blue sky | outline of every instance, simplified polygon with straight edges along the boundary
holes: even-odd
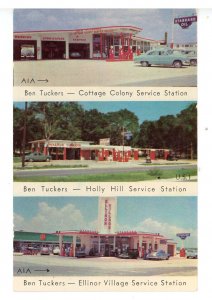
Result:
[[[179,238],[176,238],[176,233],[183,232],[191,232],[191,237],[186,240],[185,246],[190,247],[196,247],[197,243],[197,197],[118,197],[117,208],[117,230],[133,230],[157,233],[161,233],[168,237],[173,239],[180,244]],[[14,226],[16,230],[21,230],[48,232],[53,232],[57,230],[84,229],[97,229],[98,203],[98,197],[14,197]]]
[[[81,101],[79,103],[85,110],[96,109],[99,111],[104,113],[117,111],[121,109],[127,109],[135,114],[139,119],[139,124],[146,120],[159,120],[160,116],[171,115],[175,115],[179,113],[184,109],[188,107],[193,102],[189,101],[130,101],[104,101],[100,102],[96,101],[89,101],[85,102]],[[14,102],[15,107],[24,108],[24,102]]]
[[[75,29],[108,26],[125,26],[129,25],[138,27],[143,29],[141,34],[143,37],[155,39],[159,40],[164,39],[164,33],[168,31],[168,39],[170,43],[172,32],[172,22],[174,17],[182,17],[196,15],[196,9],[116,9],[16,9],[14,12],[14,31],[39,30],[60,30]],[[174,42],[180,43],[189,42],[197,42],[197,23],[193,23],[188,29],[183,29],[178,25],[174,25]]]

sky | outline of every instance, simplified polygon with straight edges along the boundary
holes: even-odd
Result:
[[[179,113],[183,110],[187,108],[191,104],[195,102],[191,101],[101,101],[103,102],[97,101],[80,101],[79,104],[86,110],[96,109],[102,113],[113,112],[123,109],[127,109],[135,114],[138,118],[140,124],[146,120],[152,121],[157,120],[162,116],[169,115],[175,115]],[[19,108],[24,109],[24,102],[14,102],[14,106]]]
[[[190,237],[185,240],[185,247],[197,247],[197,197],[117,197],[117,231],[134,230],[146,232],[159,233],[166,236],[167,238],[171,238],[181,246],[181,240],[175,236],[178,233],[187,232],[192,233]],[[50,233],[59,230],[78,230],[82,229],[97,230],[98,208],[98,197],[14,197],[14,230],[21,230],[39,232],[46,232]]]
[[[183,29],[178,25],[173,25],[173,18],[196,15],[196,9],[16,9],[14,12],[14,31],[52,30],[63,30],[98,27],[105,26],[135,26],[143,29],[141,35],[146,38],[159,40],[164,39],[165,32],[168,32],[168,40],[170,43],[172,36],[172,26],[173,26],[174,42],[178,43],[193,42],[197,42],[197,23],[193,23],[188,29]]]

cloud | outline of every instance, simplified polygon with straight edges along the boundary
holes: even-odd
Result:
[[[14,222],[14,227],[16,231],[16,228],[21,229],[23,225],[24,221],[24,218],[21,216],[15,213],[14,214],[13,218]]]
[[[76,208],[74,204],[67,204],[60,208],[52,206],[45,202],[40,202],[38,205],[38,211],[35,216],[28,220],[28,219],[18,214],[14,213],[14,230],[20,230],[36,232],[46,232],[50,233],[59,230],[78,230],[83,229],[94,230],[98,230],[98,220],[96,219],[90,221],[86,221],[86,219],[82,214],[80,210]],[[140,222],[135,226],[127,224],[117,224],[116,229],[118,231],[122,231],[133,230],[138,231],[155,233],[159,233],[163,235],[168,238],[172,239],[177,242],[178,246],[181,246],[181,241],[176,235],[177,233],[188,232],[192,235],[185,240],[185,246],[190,247],[197,247],[197,230],[192,228],[187,228],[178,226],[168,223],[159,221],[150,217],[145,219]]]
[[[50,205],[45,202],[40,202],[38,205],[38,211],[36,215],[32,219],[28,220],[17,214],[14,214],[14,226],[15,230],[19,230],[43,232],[50,232],[48,233],[54,232],[58,230],[71,230],[69,229],[77,230],[89,228],[90,229],[96,229],[88,226],[95,226],[95,221],[88,224],[85,220],[81,212],[72,204],[68,204],[60,208],[55,207]]]
[[[168,39],[171,40],[172,33],[173,17],[184,16],[189,16],[195,14],[195,10],[191,9],[175,9],[174,14],[172,9],[64,9],[16,9],[14,12],[14,31],[31,30],[55,30],[85,28],[107,26],[118,26],[129,25],[143,28],[141,35],[148,38],[163,40],[165,32],[168,32]],[[196,22],[188,30],[182,30],[179,26],[175,26],[175,31],[174,36],[175,42],[189,42],[196,41]]]
[[[197,245],[197,230],[196,230],[192,228],[185,228],[171,224],[164,222],[159,222],[159,221],[152,218],[146,218],[146,219],[142,221],[135,226],[133,227],[126,224],[124,226],[119,224],[118,226],[118,230],[131,230],[147,232],[154,233],[159,233],[164,236],[173,240],[178,243],[179,246],[181,246],[181,242],[179,238],[175,235],[178,233],[182,233],[187,232],[191,234],[191,236],[185,240],[185,246],[188,245],[191,247],[196,247]]]

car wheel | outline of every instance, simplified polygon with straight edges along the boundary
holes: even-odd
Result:
[[[182,62],[180,61],[174,61],[173,64],[174,67],[177,68],[181,68],[182,66]]]
[[[197,66],[197,60],[195,59],[191,59],[190,61],[190,65],[193,66]]]
[[[148,67],[149,65],[147,61],[142,61],[140,62],[142,67]]]
[[[50,162],[50,159],[48,158],[47,157],[46,162]]]
[[[29,162],[33,162],[33,159],[31,158],[30,157]]]

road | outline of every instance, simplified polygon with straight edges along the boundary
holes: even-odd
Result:
[[[193,276],[197,275],[197,260],[180,258],[178,257],[170,259],[166,261],[151,261],[139,259],[136,260],[132,259],[122,259],[111,257],[104,257],[84,258],[78,259],[65,257],[51,256],[28,256],[14,256],[14,276],[123,276],[124,273],[127,276],[155,276],[159,275],[166,276]],[[24,274],[19,270],[24,270],[28,272]],[[48,268],[49,272],[46,271]]]
[[[106,174],[124,173],[133,172],[145,172],[152,169],[157,170],[155,169],[162,170],[178,170],[183,168],[186,169],[195,169],[197,165],[188,165],[182,164],[184,165],[177,164],[179,165],[175,165],[169,166],[170,165],[162,166],[150,166],[152,165],[148,166],[126,167],[96,168],[82,168],[76,169],[74,168],[70,169],[64,168],[66,169],[51,169],[29,170],[21,170],[19,171],[15,170],[14,172],[14,176],[20,177],[41,176],[68,176],[79,175]]]
[[[68,87],[73,86],[77,87],[80,86],[87,87],[85,86],[98,87],[128,86],[141,87],[139,86],[176,87],[190,87],[197,86],[197,67],[190,67],[190,66],[177,69],[172,67],[166,67],[156,66],[144,68],[139,65],[134,64],[132,61],[118,62],[110,62],[95,60],[45,60],[43,61],[18,61],[14,62],[14,86],[55,86],[64,86]],[[31,79],[35,79],[33,83],[23,82],[23,79]],[[49,81],[45,83],[37,80],[46,79]]]

